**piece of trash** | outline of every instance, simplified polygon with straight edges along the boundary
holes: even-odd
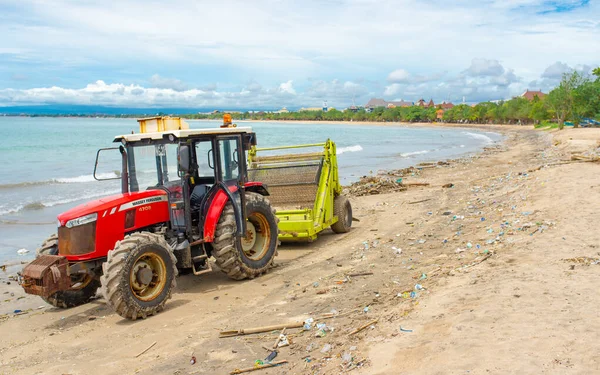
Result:
[[[280,339],[277,345],[277,347],[281,347],[290,346],[289,341],[286,335],[282,334],[280,334]]]
[[[394,246],[393,245],[392,249],[395,255],[401,255],[402,251],[402,249],[401,248],[397,248]]]
[[[372,247],[375,248],[378,246],[379,242],[378,240],[373,240],[371,244]]]
[[[416,292],[412,291],[410,293],[410,297],[413,299],[417,297],[417,296]]]
[[[352,362],[353,358],[351,354],[346,352],[342,356],[342,360],[344,363],[348,363]]]
[[[365,241],[361,244],[363,244],[363,249],[365,250],[369,250],[369,242],[367,241]]]
[[[29,250],[28,250],[24,248],[20,248],[22,249],[17,250],[17,254],[22,255],[29,253]]]
[[[23,311],[19,309],[15,309],[14,312],[16,314],[20,313]]]
[[[316,332],[315,337],[320,338],[325,337],[327,334],[325,330],[321,329]]]
[[[314,321],[314,319],[313,318],[309,318],[304,321],[304,327],[303,325],[304,330],[310,330],[312,328],[312,324]]]
[[[415,286],[415,290],[422,290],[425,288],[420,284],[416,284]]]
[[[401,184],[402,184],[403,179],[402,178],[398,178],[396,181],[396,183]]]
[[[419,244],[424,244],[426,241],[427,240],[421,239],[417,241]]]
[[[192,356],[190,362],[191,365],[194,365],[196,362],[197,361],[195,356]]]
[[[262,360],[257,360],[254,362],[254,366],[257,367],[259,367],[265,364],[264,363]]]
[[[269,363],[267,362],[271,362],[275,357],[276,359],[278,352],[274,350],[265,358],[264,362]]]
[[[495,231],[491,228],[490,227],[487,231],[487,233],[492,233]]]
[[[413,332],[413,330],[411,329],[405,329],[400,326],[400,331],[405,332]]]
[[[424,273],[423,272],[420,278],[420,280],[424,280],[427,279],[427,275]]]
[[[325,344],[321,350],[320,352],[326,354],[324,353],[329,353],[327,352],[331,351],[332,347],[330,344]]]
[[[446,211],[441,214],[444,216],[448,216],[452,214],[452,212],[450,211]]]
[[[480,220],[482,221],[482,222],[486,220],[483,216]]]
[[[443,185],[442,184],[442,188],[450,188],[454,187],[454,184],[452,183],[448,183]]]
[[[365,313],[369,312],[369,308],[370,310],[369,306],[366,306],[363,310],[364,314]]]
[[[314,288],[316,288],[320,285],[319,284],[318,282],[314,282],[313,285]]]
[[[466,251],[465,249],[457,248],[455,251],[455,253],[461,253]]]
[[[473,246],[469,241],[466,246],[468,249],[471,249]]]

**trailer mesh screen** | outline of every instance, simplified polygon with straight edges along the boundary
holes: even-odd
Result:
[[[269,199],[272,205],[278,209],[313,209],[319,184],[322,162],[322,157],[318,160],[299,162],[262,164],[254,163],[250,166],[248,180],[261,182],[267,185],[268,190],[270,194]]]

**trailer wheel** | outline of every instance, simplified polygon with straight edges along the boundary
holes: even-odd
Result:
[[[170,247],[162,236],[146,232],[139,232],[127,236],[116,244],[114,249],[108,252],[107,260],[103,265],[103,274],[101,278],[102,292],[107,304],[118,314],[125,318],[133,320],[154,315],[163,309],[166,302],[171,296],[172,289],[176,286],[176,278],[177,274],[176,259]]]
[[[71,281],[72,285],[70,290],[59,291],[47,297],[42,297],[43,300],[54,307],[63,308],[68,308],[78,306],[87,303],[95,296],[100,284],[99,280],[94,278],[88,274],[72,276]],[[36,250],[36,256],[45,255],[58,255],[58,236],[54,233],[42,243],[41,247]]]
[[[352,223],[352,209],[351,204],[347,197],[343,196],[337,196],[334,200],[334,215],[338,217],[338,221],[330,226],[334,233],[345,233],[349,231],[351,227]]]
[[[231,278],[237,280],[256,277],[267,271],[271,265],[276,254],[278,243],[278,219],[267,198],[259,194],[251,192],[246,192],[247,235],[241,239],[237,239],[235,235],[237,229],[235,219],[234,209],[230,201],[225,207],[217,225],[213,247],[213,253],[218,267]]]

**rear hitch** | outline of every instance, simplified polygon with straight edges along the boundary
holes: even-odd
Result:
[[[39,255],[36,259],[24,267],[18,281],[24,289],[26,293],[37,295],[44,297],[48,297],[59,291],[69,290],[71,282],[68,267],[68,261],[65,256],[45,255]]]

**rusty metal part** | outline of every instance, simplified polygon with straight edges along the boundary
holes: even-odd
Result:
[[[71,280],[68,273],[68,262],[66,258],[62,256],[48,255],[40,255],[33,261],[23,268],[22,275],[22,279],[21,284],[26,293],[48,297],[58,291],[67,290],[71,287]]]
[[[69,228],[62,226],[58,228],[58,240],[59,254],[64,255],[80,255],[90,253],[95,250],[96,222],[85,224]]]

